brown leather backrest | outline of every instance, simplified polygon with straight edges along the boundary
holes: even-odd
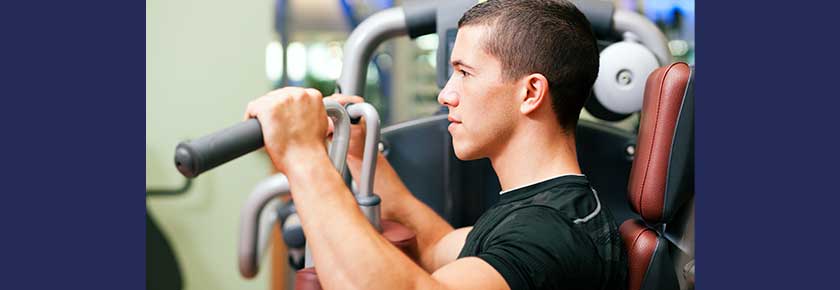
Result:
[[[648,77],[646,85],[636,150],[628,185],[629,200],[634,211],[640,214],[642,218],[651,223],[662,222],[666,198],[665,194],[669,163],[675,131],[691,73],[690,67],[686,63],[678,62],[667,66],[659,68]]]
[[[658,235],[654,230],[647,227],[642,221],[635,219],[631,219],[624,222],[620,227],[620,231],[623,242],[627,250],[628,272],[627,278],[628,280],[628,290],[639,290],[647,272],[656,249]]]

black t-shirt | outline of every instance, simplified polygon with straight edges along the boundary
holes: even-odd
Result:
[[[565,175],[504,193],[497,204],[490,208],[479,218],[468,236],[459,257],[477,256],[487,262],[501,274],[512,290],[535,289],[626,289],[626,254],[614,218],[607,208],[601,206],[586,177],[578,175]]]

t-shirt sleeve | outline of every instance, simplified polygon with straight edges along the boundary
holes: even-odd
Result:
[[[598,285],[596,273],[600,271],[600,265],[596,250],[589,239],[582,232],[577,232],[553,209],[535,206],[515,211],[503,220],[493,231],[477,256],[495,268],[504,278],[512,290],[529,289],[574,289],[593,284]]]

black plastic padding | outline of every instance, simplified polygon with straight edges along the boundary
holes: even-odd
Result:
[[[680,290],[678,279],[675,271],[668,241],[662,235],[657,232],[657,242],[653,256],[650,261],[646,272],[645,272],[640,290]]]
[[[302,226],[299,222],[294,224],[284,224],[282,227],[282,236],[285,243],[289,248],[304,248],[306,243],[306,238],[303,231]]]
[[[360,122],[361,118],[362,117],[355,117],[357,118],[350,117],[349,119],[351,124],[356,125]],[[349,103],[344,105],[345,110],[349,109],[350,106],[354,105],[354,103]]]
[[[694,66],[690,66],[690,77],[686,89],[675,129],[674,136],[672,143],[667,176],[663,214],[663,221],[671,221],[676,214],[682,207],[684,203],[693,197],[694,191],[694,74]]]
[[[388,153],[386,157],[401,179],[415,196],[455,227],[472,226],[482,213],[497,202],[501,188],[496,174],[489,160],[483,159],[468,161],[457,160],[451,145],[451,136],[447,129],[449,123],[444,114],[385,127],[382,131],[382,139],[386,146]],[[600,123],[580,119],[576,131],[576,142],[581,169],[597,192],[603,205],[609,208],[617,222],[638,217],[631,209],[627,199],[627,188],[632,160],[627,157],[626,148],[628,144],[636,144],[635,134]]]
[[[615,6],[611,1],[593,0],[571,0],[582,13],[586,16],[590,23],[597,39],[607,38],[614,33],[613,16],[615,10]]]
[[[633,114],[623,114],[612,111],[606,108],[597,98],[594,93],[585,101],[584,107],[591,115],[599,119],[607,121],[615,122],[623,120],[627,118]]]
[[[288,256],[288,260],[289,264],[295,271],[303,269],[305,266],[305,258],[303,254],[298,255],[290,255]]]
[[[194,140],[182,142],[177,145],[174,159],[176,167],[185,177],[193,178],[206,171],[258,149],[264,146],[262,133],[260,124],[257,119],[251,119]]]
[[[403,5],[406,25],[409,37],[413,39],[422,35],[431,34],[436,32],[436,23],[437,1],[411,1]]]
[[[152,215],[152,211],[146,211],[146,238],[145,242],[146,248],[146,281],[147,289],[174,290],[184,289],[184,280],[182,267],[179,263],[169,239],[160,228]]]

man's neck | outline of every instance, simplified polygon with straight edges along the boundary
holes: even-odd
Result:
[[[504,191],[548,179],[552,177],[567,174],[582,174],[577,160],[574,136],[570,134],[564,134],[555,128],[542,128],[519,133],[517,136],[513,136],[507,144],[496,154],[490,157],[491,163],[499,178],[502,190]]]

